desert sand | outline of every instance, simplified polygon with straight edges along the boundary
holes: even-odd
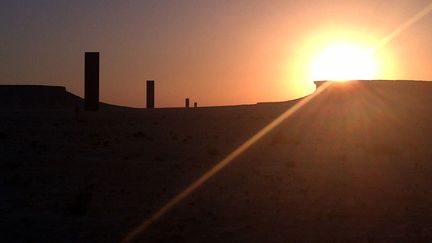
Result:
[[[353,81],[346,83],[335,83],[252,147],[142,234],[136,242],[405,242],[410,241],[427,242],[432,240],[432,83],[409,81]],[[0,242],[118,242],[133,228],[141,223],[170,199],[259,130],[299,101],[226,107],[180,108],[146,110],[117,107],[106,105],[98,112],[75,111],[75,104],[82,105],[77,97],[71,99],[60,106],[49,107],[35,104],[5,105],[0,113],[0,195]],[[45,103],[51,104],[52,100],[47,98]]]

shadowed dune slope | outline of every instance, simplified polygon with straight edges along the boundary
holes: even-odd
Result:
[[[3,110],[23,110],[21,109],[29,110],[52,109],[72,108],[82,102],[80,98],[69,93],[68,93],[64,87],[54,86],[30,85],[0,85],[0,108]]]
[[[248,150],[152,226],[138,238],[136,242],[428,242],[432,240],[432,93],[432,83],[415,81],[354,81],[345,83],[332,83],[328,88]],[[0,112],[0,153],[2,157],[0,165],[0,212],[2,213],[0,242],[119,242],[131,228],[135,227],[188,185],[254,134],[298,101],[243,106],[184,109],[116,109],[97,112],[81,112],[77,120],[70,112]]]
[[[0,85],[0,109],[3,111],[30,111],[34,112],[52,110],[73,110],[77,106],[81,108],[83,107],[84,102],[82,98],[66,91],[65,87],[57,86],[31,85]],[[104,103],[100,103],[100,109],[125,108],[127,108]]]

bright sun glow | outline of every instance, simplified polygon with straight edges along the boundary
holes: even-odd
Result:
[[[338,81],[355,80],[368,80],[377,78],[378,64],[373,52],[369,49],[349,44],[336,44],[324,49],[313,61],[311,65],[311,75],[313,80],[334,80]]]

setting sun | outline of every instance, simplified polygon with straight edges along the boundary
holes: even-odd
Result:
[[[313,80],[334,80],[338,81],[353,80],[368,80],[376,78],[378,69],[378,63],[371,49],[365,48],[351,44],[344,43],[332,45],[322,50],[313,60],[311,64],[311,76]]]

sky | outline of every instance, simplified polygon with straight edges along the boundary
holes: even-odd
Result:
[[[36,84],[65,86],[68,91],[83,97],[84,78],[84,51],[97,51],[101,52],[100,95],[102,102],[134,107],[145,107],[145,80],[156,80],[156,107],[169,107],[182,106],[186,97],[202,106],[243,104],[260,102],[281,101],[297,98],[313,92],[314,88],[311,77],[311,64],[321,51],[333,43],[346,42],[366,47],[372,47],[432,2],[423,0],[343,0],[328,1],[310,0],[306,1],[292,0],[144,0],[138,1],[28,0],[13,1],[1,0],[0,8],[0,84]],[[376,51],[378,69],[375,79],[403,79],[432,80],[432,14],[428,14]]]

